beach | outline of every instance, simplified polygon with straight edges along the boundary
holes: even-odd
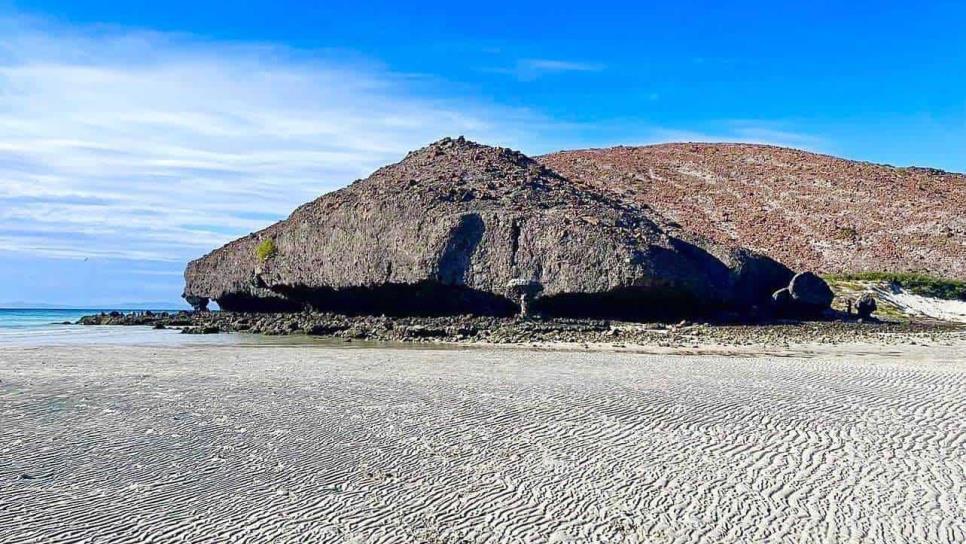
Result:
[[[966,536],[966,345],[961,336],[943,345],[835,346],[782,353],[734,356],[480,347],[413,347],[198,343],[179,345],[4,346],[0,355],[0,542],[963,542]]]

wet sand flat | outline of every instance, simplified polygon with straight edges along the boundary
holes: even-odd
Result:
[[[140,346],[0,347],[0,542],[966,542],[966,349],[917,347],[879,354],[819,354],[809,357],[737,357],[498,349],[339,349],[322,347],[217,345],[213,346]]]

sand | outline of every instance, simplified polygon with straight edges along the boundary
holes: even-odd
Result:
[[[892,286],[886,288],[877,288],[873,291],[877,297],[893,305],[900,311],[912,317],[927,317],[951,322],[966,323],[966,301],[941,299],[913,294],[898,287]]]
[[[340,349],[321,347],[236,345],[0,347],[0,542],[934,542],[966,542],[966,345],[817,352],[809,357],[686,355],[496,349]]]

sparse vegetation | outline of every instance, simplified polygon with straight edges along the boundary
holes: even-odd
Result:
[[[855,240],[858,236],[858,231],[853,227],[839,227],[836,231],[834,235],[838,240],[849,241]]]
[[[260,262],[264,262],[273,257],[277,254],[278,250],[274,240],[270,238],[266,238],[256,247],[256,256]]]
[[[966,282],[935,277],[923,274],[913,273],[869,272],[862,272],[839,275],[830,275],[827,279],[834,282],[851,281],[878,281],[895,283],[914,294],[948,300],[966,300]]]

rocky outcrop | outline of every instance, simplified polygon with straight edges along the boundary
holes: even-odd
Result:
[[[610,320],[555,318],[522,320],[514,318],[466,315],[425,317],[353,316],[309,312],[277,313],[187,312],[169,313],[147,313],[130,314],[100,314],[85,316],[79,323],[86,325],[131,325],[176,330],[184,334],[205,334],[239,332],[276,336],[302,335],[346,342],[360,341],[427,342],[458,342],[504,344],[548,343],[553,344],[608,344],[613,347],[650,346],[693,349],[697,341],[706,345],[746,347],[757,344],[770,348],[789,343],[836,344],[865,338],[880,343],[922,342],[927,333],[932,341],[941,341],[944,334],[962,334],[964,328],[950,323],[912,321],[885,323],[874,320],[859,324],[849,320],[786,324],[729,325],[722,323],[709,324],[682,322],[675,324],[653,323],[627,323]]]
[[[646,205],[681,225],[683,229],[725,245],[734,244],[767,254],[796,270],[812,270],[819,273],[843,273],[869,271],[917,272],[966,281],[966,176],[933,169],[903,168],[847,160],[808,152],[765,145],[695,143],[567,151],[536,158],[543,164],[574,181],[637,204]]]
[[[778,262],[749,251],[713,243],[671,227],[666,219],[644,206],[580,186],[518,152],[476,144],[462,139],[445,139],[410,154],[401,162],[379,169],[368,178],[297,208],[288,219],[231,243],[187,265],[184,297],[193,302],[215,300],[222,309],[244,311],[293,311],[307,308],[345,313],[510,315],[519,311],[520,296],[525,296],[536,312],[557,315],[621,315],[689,314],[724,309],[746,309],[766,302],[772,290],[787,284],[792,272]]]

